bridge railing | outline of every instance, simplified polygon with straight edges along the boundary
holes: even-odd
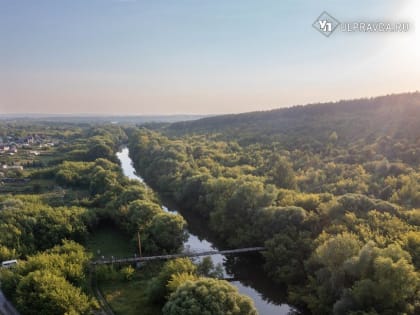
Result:
[[[251,252],[260,252],[266,249],[263,247],[248,247],[250,248],[245,248],[225,250],[213,250],[201,252],[187,252],[176,254],[163,255],[149,256],[138,257],[120,258],[115,258],[98,260],[91,262],[92,265],[115,264],[128,264],[132,263],[149,261],[158,260],[165,260],[186,257],[195,257],[217,255],[224,255],[237,254]]]

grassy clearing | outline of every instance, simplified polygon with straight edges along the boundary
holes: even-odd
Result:
[[[95,258],[99,258],[102,256],[109,257],[113,256],[117,258],[132,257],[136,251],[135,247],[132,242],[130,238],[128,237],[121,231],[116,227],[112,225],[102,225],[95,231],[91,234],[87,243],[87,250],[93,254]]]
[[[159,272],[162,264],[156,263],[154,264],[144,265],[141,269],[137,270],[131,281],[123,280],[117,276],[116,279],[99,281],[98,286],[106,300],[116,315],[157,315],[161,314],[161,306],[149,305],[146,295],[146,290],[150,279]],[[117,257],[124,257],[133,256],[135,249],[130,239],[126,235],[113,225],[101,225],[90,237],[86,247],[93,254],[96,259],[102,256],[108,257],[112,256]],[[100,254],[97,253],[100,249]]]
[[[103,281],[99,283],[99,287],[108,303],[116,315],[160,315],[162,306],[158,305],[149,305],[146,294],[149,280],[158,273],[161,267],[160,263],[149,263],[137,271],[134,277],[131,281],[117,280],[113,280]]]

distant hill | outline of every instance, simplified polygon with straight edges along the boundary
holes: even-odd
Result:
[[[285,142],[302,143],[325,141],[335,131],[340,142],[354,141],[361,138],[373,140],[381,136],[389,136],[396,139],[402,138],[414,141],[420,140],[420,92],[399,94],[364,99],[360,99],[326,103],[312,104],[304,106],[297,106],[267,111],[209,117],[193,121],[173,123],[165,129],[167,133],[179,135],[186,134],[217,134],[222,138],[234,138],[243,142],[270,141],[276,140]]]
[[[206,115],[155,115],[133,116],[120,116],[82,115],[65,115],[43,114],[7,114],[1,115],[0,113],[0,120],[10,120],[21,121],[32,120],[48,122],[84,123],[102,123],[127,124],[162,123],[171,123],[181,121],[188,121],[206,117]]]

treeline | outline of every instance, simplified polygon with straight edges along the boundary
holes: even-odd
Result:
[[[336,143],[337,135],[332,132],[319,151],[310,146],[303,147],[298,144],[289,151],[279,142],[240,145],[235,141],[221,141],[209,135],[187,135],[169,138],[161,134],[145,129],[129,132],[130,153],[137,169],[152,187],[174,200],[185,210],[199,213],[213,231],[229,246],[235,247],[261,245],[268,249],[265,255],[265,269],[274,281],[287,285],[290,302],[315,314],[415,314],[420,312],[420,280],[419,275],[420,237],[419,169],[414,162],[383,156],[381,140]],[[402,156],[407,147],[394,145],[401,150],[392,153],[396,156]],[[375,158],[367,159],[364,151],[372,153]],[[241,129],[236,135],[241,140]]]
[[[291,149],[299,145],[311,146],[313,149],[322,148],[329,137],[335,131],[338,135],[339,144],[365,139],[373,142],[380,137],[391,137],[397,140],[407,140],[408,144],[417,142],[420,131],[420,127],[418,123],[420,119],[420,92],[411,93],[397,94],[372,98],[339,101],[334,103],[322,103],[257,112],[217,116],[191,121],[174,123],[165,128],[165,132],[179,136],[194,134],[208,134],[223,140],[238,140],[243,144],[280,142],[284,148]],[[416,157],[419,162],[419,153]]]
[[[52,207],[42,202],[38,196],[21,196],[7,197],[0,197],[0,261],[22,257],[51,248],[56,245],[61,243],[62,239],[71,239],[81,243],[85,242],[88,235],[88,228],[92,223],[92,218],[87,209],[80,207]]]

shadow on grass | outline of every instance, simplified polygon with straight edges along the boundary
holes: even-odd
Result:
[[[135,247],[130,238],[125,233],[118,229],[115,225],[109,224],[101,224],[92,232],[86,245],[88,251],[93,254],[94,259],[100,259],[102,255],[106,258],[110,258],[112,256],[120,258],[127,257],[133,257],[136,252]]]

